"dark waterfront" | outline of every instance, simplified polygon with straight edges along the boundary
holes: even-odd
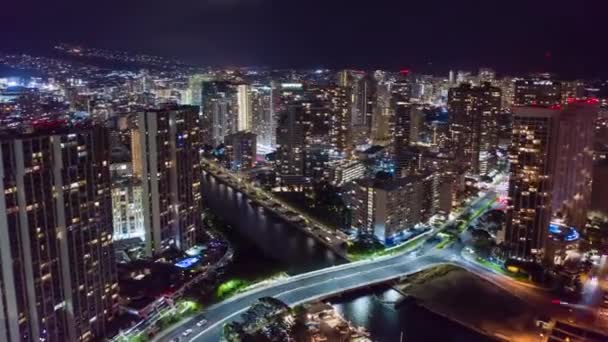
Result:
[[[403,332],[403,341],[412,342],[444,341],[463,342],[485,342],[493,340],[477,333],[457,323],[451,321],[413,304],[404,304],[395,309],[395,303],[403,296],[392,288],[387,286],[377,288],[372,291],[360,291],[337,297],[329,301],[343,317],[356,325],[365,327],[371,334],[372,340],[384,342],[400,341]]]
[[[233,231],[227,233],[230,239],[236,239],[237,260],[247,259],[246,271],[256,272],[256,268],[252,268],[258,258],[261,262],[260,267],[270,267],[273,272],[284,271],[291,275],[315,270],[346,262],[343,259],[309,236],[259,207],[251,205],[245,196],[220,182],[207,173],[203,178],[202,186],[205,205],[216,215],[232,227]]]
[[[203,194],[206,206],[232,228],[225,232],[236,250],[235,260],[227,273],[231,276],[250,278],[268,276],[281,272],[286,272],[291,275],[318,269],[344,262],[335,254],[307,235],[263,210],[250,204],[242,194],[236,192],[208,174],[203,177]],[[490,341],[487,337],[482,336],[460,325],[421,308],[410,305],[403,305],[396,309],[393,304],[401,298],[401,294],[387,286],[350,293],[329,300],[345,318],[357,325],[365,327],[372,335],[373,341],[399,341],[401,332],[405,331],[404,341],[470,341],[474,342]]]

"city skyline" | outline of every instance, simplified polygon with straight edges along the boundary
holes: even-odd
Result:
[[[204,0],[87,3],[67,0],[60,3],[9,3],[0,14],[5,29],[0,36],[0,342],[300,342],[484,341],[488,340],[608,342],[608,63],[608,46],[600,41],[607,4],[558,0],[495,2],[432,0],[412,3],[382,0],[371,3],[346,1]]]
[[[315,1],[294,5],[270,0],[230,0],[184,1],[178,6],[170,6],[160,1],[149,1],[146,5],[118,3],[114,0],[93,5],[71,0],[55,4],[43,3],[10,3],[0,18],[10,29],[0,35],[4,42],[3,49],[46,48],[61,42],[175,57],[197,65],[242,66],[357,68],[410,68],[424,72],[444,72],[453,67],[467,69],[490,66],[504,73],[555,72],[571,77],[608,76],[608,68],[603,61],[608,55],[608,48],[596,39],[602,31],[600,13],[605,12],[608,4],[598,1],[586,1],[574,4],[568,0],[527,2],[518,1],[500,5],[488,3],[437,1],[410,3],[379,1],[370,8],[364,4],[339,2],[322,3]]]

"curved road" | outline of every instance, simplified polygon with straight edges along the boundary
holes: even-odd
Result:
[[[261,297],[274,297],[291,306],[314,300],[325,298],[346,291],[384,282],[404,276],[442,263],[451,262],[451,258],[444,254],[434,253],[418,257],[412,253],[384,259],[380,265],[377,261],[348,264],[291,278],[271,286],[251,291],[235,297],[227,301],[219,303],[210,307],[202,314],[183,325],[175,332],[165,337],[166,340],[180,336],[182,332],[189,328],[196,330],[195,322],[205,317],[210,323],[202,330],[194,333],[186,338],[182,338],[182,341],[211,342],[218,342],[223,325],[234,320]]]
[[[553,304],[549,293],[539,288],[518,282],[508,277],[496,273],[466,259],[461,256],[462,243],[454,243],[451,247],[441,250],[434,248],[411,251],[409,253],[340,265],[296,276],[252,290],[210,307],[202,313],[178,326],[158,340],[166,341],[179,337],[181,342],[216,342],[220,340],[221,331],[224,325],[235,320],[261,297],[275,297],[292,307],[305,302],[327,298],[339,293],[396,279],[441,264],[449,263],[462,267],[527,302],[533,307],[540,309],[556,318],[568,319],[574,314],[571,307]],[[490,193],[474,201],[465,212],[472,214],[485,210],[489,201],[494,195]],[[199,329],[195,323],[204,318],[209,322]],[[192,333],[185,338],[181,334],[188,329],[192,329]],[[443,229],[433,230],[431,236]]]
[[[493,272],[461,257],[460,252],[462,246],[455,246],[451,248],[440,250],[434,248],[422,255],[414,251],[406,254],[368,261],[342,265],[293,277],[277,283],[245,293],[210,307],[202,314],[179,326],[176,330],[165,336],[162,340],[167,341],[174,337],[181,337],[180,341],[199,342],[218,342],[224,324],[234,321],[261,297],[275,297],[292,307],[303,303],[327,298],[346,291],[366,287],[402,277],[442,264],[452,264],[463,268],[490,282],[526,302],[530,305],[556,318],[567,320],[579,315],[572,311],[571,307],[552,304],[550,293],[536,287],[521,283],[510,278]],[[577,317],[580,324],[594,324],[591,317]],[[196,327],[195,322],[205,318],[210,322],[202,328]],[[193,329],[193,333],[187,337],[180,336],[186,329]]]
[[[180,341],[211,342],[218,342],[223,325],[236,319],[261,297],[274,297],[292,306],[309,301],[325,298],[345,291],[369,286],[408,275],[439,264],[448,263],[457,263],[462,266],[466,266],[458,253],[454,253],[453,249],[440,251],[433,249],[425,253],[410,253],[345,264],[295,276],[236,296],[226,301],[221,302],[210,307],[200,314],[178,326],[168,333],[156,340],[167,341],[180,336]],[[494,193],[489,193],[474,201],[465,212],[472,213],[485,207],[490,199],[494,197]],[[204,318],[209,322],[202,328],[197,328],[196,323]],[[193,333],[187,337],[180,335],[188,329],[193,329]],[[441,230],[433,231],[432,235]]]

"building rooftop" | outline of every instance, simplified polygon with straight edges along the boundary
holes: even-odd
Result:
[[[405,177],[399,178],[385,179],[367,178],[358,180],[356,184],[363,186],[390,191],[398,188],[421,180],[429,176],[429,174],[423,174],[419,175],[413,175]]]
[[[66,117],[59,117],[55,118],[52,118],[36,120],[25,122],[12,129],[0,130],[0,140],[8,140],[32,138],[32,137],[65,134],[75,134],[85,132],[94,127],[102,127],[89,120],[73,121]]]
[[[569,98],[566,106],[558,105],[553,105],[547,106],[539,105],[516,107],[513,108],[514,114],[518,116],[533,117],[543,118],[559,116],[562,113],[566,113],[575,111],[578,112],[584,111],[588,113],[598,113],[600,108],[599,102],[596,98],[582,99],[577,99]]]

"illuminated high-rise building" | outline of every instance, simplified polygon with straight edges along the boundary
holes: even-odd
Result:
[[[305,168],[305,160],[306,150],[309,145],[309,140],[312,124],[305,108],[301,103],[290,103],[285,109],[280,112],[277,124],[277,131],[276,136],[277,145],[276,160],[275,164],[278,175],[283,178],[299,178],[304,176]]]
[[[485,83],[489,83],[493,84],[496,80],[496,73],[493,69],[487,68],[480,68],[478,74],[478,84],[481,85]]]
[[[566,223],[579,229],[585,226],[587,219],[587,213],[590,206],[592,181],[595,122],[599,111],[599,107],[594,100],[585,100],[581,101],[574,101],[566,106],[560,116],[560,124],[558,134],[558,141],[555,172],[555,178],[552,195],[552,210],[555,215],[559,215]]]
[[[353,146],[351,130],[349,128],[352,113],[349,106],[348,92],[345,88],[334,86],[329,86],[318,89],[320,96],[317,96],[317,102],[319,102],[325,107],[329,114],[329,135],[330,139],[329,144],[330,148],[329,152],[342,155],[352,150]],[[317,112],[312,115],[317,115]]]
[[[390,245],[397,241],[402,233],[409,231],[418,224],[427,220],[431,211],[432,201],[432,195],[429,191],[432,179],[426,174],[425,176],[413,176],[389,180],[362,179],[356,181],[353,199],[352,222],[353,227],[363,234],[373,235],[382,243]]]
[[[498,86],[501,90],[502,98],[502,107],[503,111],[509,110],[514,105],[515,87],[515,80],[509,77],[505,77],[498,82]]]
[[[202,130],[202,138],[205,145],[217,146],[223,142],[225,136],[234,133],[238,132],[239,115],[240,115],[238,103],[239,103],[237,87],[228,82],[222,81],[209,81],[202,84],[201,110],[202,114],[201,126]],[[243,112],[243,118],[246,118],[246,112]]]
[[[513,102],[514,106],[529,106],[533,105],[546,106],[556,105],[562,103],[562,98],[561,83],[553,80],[542,78],[532,78],[528,79],[523,79],[515,81]]]
[[[238,108],[237,127],[237,131],[250,131],[252,128],[252,112],[251,93],[251,89],[249,85],[243,84],[237,85],[237,104]]]
[[[368,75],[363,71],[349,70],[343,70],[338,75],[338,85],[343,88],[347,89],[348,102],[350,107],[349,112],[350,121],[348,125],[352,142],[355,145],[362,145],[369,142],[369,137],[371,121],[373,90],[372,81]]]
[[[540,256],[544,248],[547,231],[551,217],[551,195],[553,180],[559,123],[559,111],[544,108],[522,107],[515,110],[513,118],[513,129],[510,162],[509,206],[505,239],[511,256],[527,260],[534,260],[536,256]]]
[[[227,165],[228,168],[235,171],[248,170],[254,167],[256,162],[256,150],[257,138],[255,134],[250,132],[239,132],[226,136],[224,144],[226,149]]]
[[[273,88],[268,86],[253,85],[251,95],[252,103],[252,131],[257,137],[257,148],[259,153],[262,154],[270,153],[275,148],[276,140],[276,118],[274,114],[273,100]]]
[[[283,85],[281,102],[278,113],[277,130],[277,174],[287,176],[300,176],[313,177],[313,173],[319,176],[323,175],[323,164],[328,160],[330,156],[337,157],[343,156],[352,149],[352,145],[348,128],[350,117],[347,94],[347,89],[333,85],[304,87],[304,85]]]
[[[107,129],[95,126],[85,128],[34,133],[0,138],[0,284],[0,341],[90,341],[102,339],[118,308],[118,289],[112,238],[112,214],[109,143]]]
[[[456,84],[459,85],[463,83],[466,83],[473,84],[476,79],[472,74],[470,71],[466,71],[460,70],[457,73],[456,80]]]
[[[510,157],[511,172],[509,190],[510,203],[507,222],[506,239],[511,256],[529,260],[538,260],[544,256],[547,232],[550,222],[554,217],[578,229],[585,225],[590,197],[592,162],[593,121],[599,107],[591,99],[589,103],[571,103],[563,111],[558,105],[550,108],[526,107],[516,108],[514,112],[512,142]]]
[[[202,104],[202,92],[203,82],[206,82],[210,80],[209,76],[202,74],[197,74],[190,77],[188,83],[188,88],[186,89],[184,97],[181,103],[185,105],[191,105],[196,106],[200,108]]]
[[[380,81],[377,86],[376,92],[375,97],[376,95],[371,123],[371,135],[373,144],[380,145],[386,145],[390,144],[392,138],[391,125],[393,118],[394,111],[391,105],[391,95],[389,82]]]
[[[449,147],[451,143],[451,139],[450,124],[446,122],[438,121],[434,121],[430,123],[429,131],[430,130],[431,145],[439,148],[444,149]]]
[[[414,144],[418,143],[421,137],[425,130],[425,125],[426,115],[423,109],[419,106],[413,106],[410,115],[410,144]]]
[[[145,235],[144,220],[142,202],[142,187],[140,179],[133,177],[131,171],[129,176],[117,177],[112,177],[112,201],[114,232],[113,237],[114,241],[118,240],[136,238],[144,239]],[[112,164],[110,168],[117,167],[131,168],[131,163],[122,163],[120,164]]]
[[[466,83],[456,88],[450,89],[448,103],[453,143],[454,148],[457,152],[457,156],[470,170],[473,174],[485,176],[495,167],[496,159],[495,153],[498,143],[497,118],[501,108],[501,94],[500,89],[487,83],[479,87],[474,87]]]
[[[333,154],[342,154],[351,149],[350,137],[348,128],[350,117],[347,94],[347,89],[341,87],[330,85],[324,86],[309,86],[304,88],[300,100],[292,103],[300,103],[304,108],[307,117],[311,124],[309,143],[319,146],[324,146],[328,153]]]
[[[133,173],[141,178],[143,198],[142,202],[144,218],[146,250],[148,255],[156,255],[174,245],[185,250],[195,243],[197,230],[201,228],[202,206],[200,188],[201,167],[200,162],[201,138],[198,112],[198,108],[190,106],[180,106],[137,113],[135,117],[136,128],[132,130],[132,143]]]
[[[572,101],[572,99],[581,99],[587,97],[587,91],[586,86],[584,81],[580,80],[576,80],[574,81],[565,81],[561,83],[561,93],[562,103],[567,103],[569,99]]]

